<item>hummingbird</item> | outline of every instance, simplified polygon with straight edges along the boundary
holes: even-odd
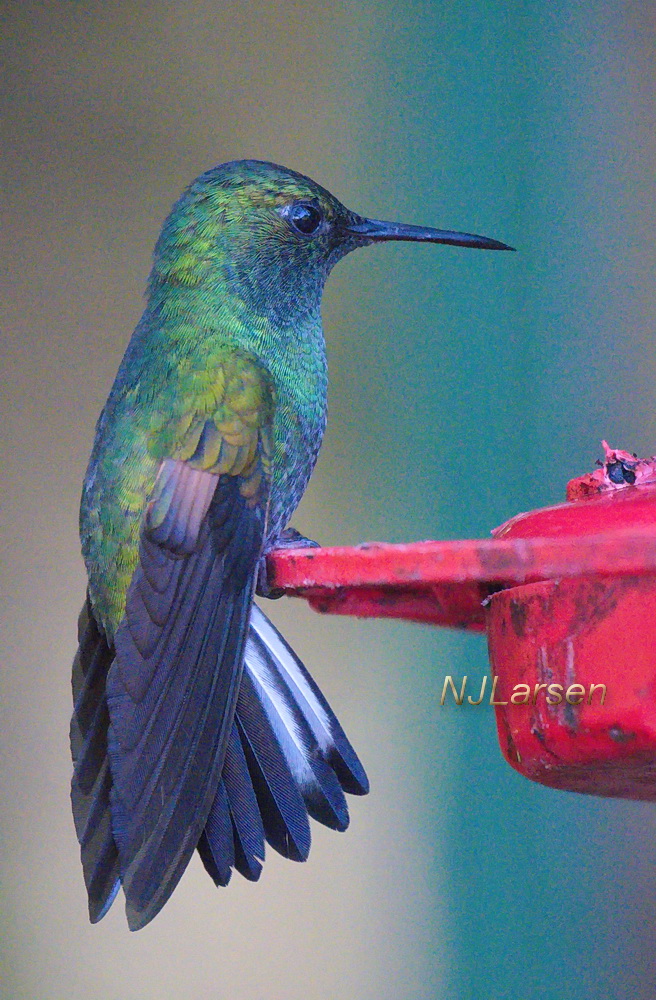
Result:
[[[71,799],[92,923],[102,919],[122,886],[129,929],[145,927],[166,903],[196,850],[216,886],[228,885],[233,869],[254,882],[260,876],[266,843],[287,858],[304,862],[310,850],[310,817],[340,832],[350,823],[345,794],[366,795],[369,785],[363,766],[322,693],[292,649],[254,601],[254,595],[276,596],[267,582],[266,555],[277,546],[315,545],[288,525],[313,471],[326,425],[327,365],[320,310],[323,287],[332,267],[350,251],[387,240],[425,242],[506,251],[507,245],[481,236],[367,219],[348,209],[314,180],[270,162],[243,160],[217,165],[194,180],[174,205],[156,242],[145,310],[131,338],[97,425],[80,506],[80,537],[88,578],[87,599],[80,615],[72,680],[74,707],[70,732],[73,767]]]

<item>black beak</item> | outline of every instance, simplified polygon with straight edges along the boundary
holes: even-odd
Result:
[[[482,249],[512,251],[516,249],[503,243],[480,235],[434,229],[370,219],[359,219],[344,228],[344,232],[361,239],[365,242],[400,241],[428,242]]]

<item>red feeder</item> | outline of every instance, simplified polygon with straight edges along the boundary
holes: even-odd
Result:
[[[392,617],[487,632],[490,658],[496,680],[495,695],[498,734],[503,755],[516,770],[534,780],[558,788],[620,798],[656,800],[656,459],[641,461],[623,451],[609,449],[605,442],[606,462],[598,471],[569,483],[567,503],[519,515],[494,531],[491,539],[417,543],[409,545],[372,544],[349,548],[279,550],[270,557],[271,582],[289,594],[305,597],[317,611],[366,617]]]

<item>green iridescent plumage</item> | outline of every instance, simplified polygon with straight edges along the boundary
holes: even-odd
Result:
[[[216,884],[226,884],[234,867],[248,878],[258,878],[265,840],[286,856],[303,861],[310,847],[308,815],[336,829],[345,829],[349,817],[343,792],[366,793],[367,777],[325,700],[293,653],[251,599],[267,549],[279,543],[312,473],[325,428],[327,372],[319,305],[324,284],[333,265],[350,250],[379,240],[400,239],[508,249],[486,238],[364,220],[308,178],[269,163],[242,161],[217,166],[194,181],[174,206],[157,241],[145,312],[130,342],[98,424],[81,503],[81,540],[89,581],[87,605],[80,618],[80,645],[73,672],[75,708],[70,731],[74,766],[72,797],[92,920],[101,919],[122,884],[131,928],[145,925],[168,899],[196,847]]]
[[[222,166],[200,177],[176,203],[157,243],[147,309],[131,341],[99,425],[84,492],[81,511],[81,533],[93,602],[110,636],[117,627],[136,560],[140,521],[162,457],[172,456],[181,443],[185,420],[207,407],[222,365],[233,351],[262,365],[275,396],[269,534],[272,538],[283,529],[301,497],[313,467],[325,427],[327,376],[320,310],[321,290],[332,265],[353,246],[326,238],[310,245],[275,211],[281,206],[300,199],[319,200],[326,218],[353,218],[329,193],[302,177],[267,164],[248,162]]]

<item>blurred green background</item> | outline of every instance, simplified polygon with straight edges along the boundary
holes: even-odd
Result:
[[[129,935],[119,901],[99,927],[90,927],[68,799],[69,673],[85,579],[77,539],[77,501],[96,419],[139,311],[153,242],[172,201],[194,175],[220,161],[247,156],[272,159],[311,175],[353,208],[375,217],[481,232],[516,245],[516,256],[394,243],[351,256],[333,273],[323,302],[331,375],[329,428],[317,470],[295,524],[325,544],[483,535],[515,512],[560,500],[568,478],[592,468],[601,440],[650,455],[656,446],[655,373],[656,6],[624,2],[374,2],[222,4],[208,1],[0,3],[2,169],[2,504],[1,712],[2,753],[2,997],[19,1000],[313,1000],[447,997],[522,1000],[649,998],[656,996],[656,812],[650,805],[587,799],[531,785],[502,763],[491,708],[438,708],[444,673],[481,678],[487,667],[485,640],[408,624],[318,617],[297,601],[268,607],[329,697],[367,767],[373,792],[352,804],[352,826],[343,838],[314,825],[311,860],[300,867],[269,853],[261,882],[215,890],[195,859],[163,913],[144,932]]]

